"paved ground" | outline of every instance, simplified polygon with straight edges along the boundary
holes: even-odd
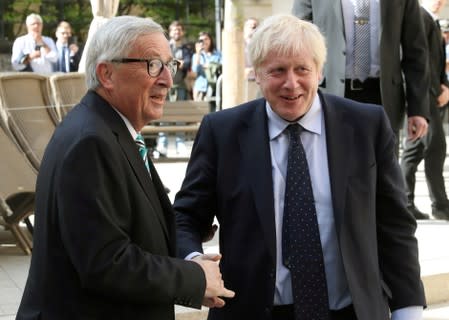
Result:
[[[20,249],[16,247],[10,233],[0,229],[0,253],[0,320],[7,320],[14,319],[21,297],[27,275],[30,257],[24,256]],[[444,274],[449,274],[449,222],[438,220],[430,220],[418,222],[417,237],[419,241],[421,266],[423,278]],[[164,183],[172,190],[169,195],[172,200],[180,187],[186,168],[186,162],[179,162],[175,163],[157,163],[156,166]],[[441,303],[432,304],[424,313],[424,320],[449,320],[449,277],[441,277],[436,281],[441,290],[435,294],[440,297],[444,297]],[[422,169],[417,176],[416,205],[424,212],[430,212],[430,205]],[[196,319],[194,320],[205,319],[205,312],[195,316],[189,313],[195,310],[177,307],[177,319]],[[213,251],[217,250],[217,241],[215,239],[208,244],[207,250]],[[449,165],[445,173],[448,183],[447,190],[449,190]]]

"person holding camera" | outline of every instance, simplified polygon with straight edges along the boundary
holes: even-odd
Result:
[[[216,50],[212,36],[207,32],[201,31],[198,40],[195,44],[195,52],[192,58],[192,71],[196,74],[196,78],[193,89],[193,97],[195,101],[201,101],[206,99],[204,98],[215,96],[215,84],[210,77],[217,74],[213,69],[218,67],[221,68],[222,60],[222,56],[220,51]]]
[[[33,71],[38,73],[47,74],[51,73],[53,70],[53,66],[57,61],[57,51],[55,43],[52,38],[48,37],[42,35],[43,23],[42,17],[38,14],[32,13],[26,19],[27,34],[19,37],[15,40],[13,44],[11,61],[13,69],[17,71]]]

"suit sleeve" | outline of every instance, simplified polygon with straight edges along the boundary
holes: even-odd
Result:
[[[88,136],[83,138],[67,152],[62,164],[59,182],[57,186],[58,223],[60,227],[62,240],[78,277],[82,288],[106,296],[110,296],[134,303],[167,304],[179,303],[194,307],[200,307],[204,295],[206,283],[203,271],[196,263],[171,257],[164,253],[169,250],[157,249],[155,253],[136,244],[133,238],[133,221],[136,214],[146,215],[150,220],[153,214],[149,205],[148,212],[135,212],[138,199],[131,191],[130,184],[135,177],[129,177],[129,168],[122,151],[117,149],[117,145],[95,136]],[[164,238],[155,222],[155,227],[148,230],[147,239],[153,239],[154,248],[164,248]]]
[[[174,208],[176,215],[178,247],[178,256],[182,258],[193,252],[202,252],[202,239],[206,238],[211,229],[216,211],[216,196],[215,191],[216,175],[215,152],[214,148],[212,131],[210,127],[209,117],[207,115],[203,120],[195,140],[185,179],[180,190],[176,196],[174,204]]]
[[[292,13],[292,14],[301,19],[309,21],[313,21],[312,6],[312,4],[310,0],[294,0],[293,4]]]
[[[415,0],[407,0],[404,7],[401,39],[402,53],[402,59],[401,63],[406,85],[405,84],[408,117],[415,116],[422,116],[429,119],[428,91],[430,78],[427,61],[428,61],[428,50],[420,8],[419,2]]]
[[[378,132],[376,147],[377,167],[376,208],[379,264],[383,280],[391,291],[390,307],[391,311],[410,306],[425,306],[424,290],[420,278],[420,271],[417,241],[415,237],[416,221],[406,208],[406,199],[402,174],[397,160],[394,154],[395,146],[394,136],[389,126],[385,113]]]

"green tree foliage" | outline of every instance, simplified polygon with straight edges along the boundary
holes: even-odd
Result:
[[[72,24],[74,40],[80,43],[85,42],[91,21],[93,17],[89,0],[0,0],[0,12],[1,16],[0,27],[0,40],[12,41],[17,37],[26,33],[25,20],[27,15],[34,12],[40,14],[44,21],[44,29],[43,34],[54,38],[56,27],[59,21],[66,20]],[[152,18],[167,29],[171,21],[180,20],[185,26],[187,38],[191,41],[195,40],[200,30],[208,31],[214,34],[215,24],[215,0],[120,0],[118,15],[134,15]]]

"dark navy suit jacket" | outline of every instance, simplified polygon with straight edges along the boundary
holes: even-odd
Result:
[[[206,236],[215,216],[219,222],[219,243],[222,256],[221,265],[225,286],[236,291],[235,297],[229,300],[224,308],[211,310],[209,319],[270,319],[275,287],[276,245],[272,172],[265,100],[258,99],[233,108],[207,115],[203,120],[194,144],[185,179],[174,203],[178,230],[179,254],[182,258],[193,251],[201,251],[201,240]],[[416,222],[407,210],[402,176],[395,155],[395,138],[383,108],[379,106],[362,104],[335,96],[320,94],[325,120],[329,170],[336,230],[348,284],[358,319],[384,320],[389,318],[388,307],[394,310],[401,307],[425,304],[418,260],[417,242],[414,236]]]

